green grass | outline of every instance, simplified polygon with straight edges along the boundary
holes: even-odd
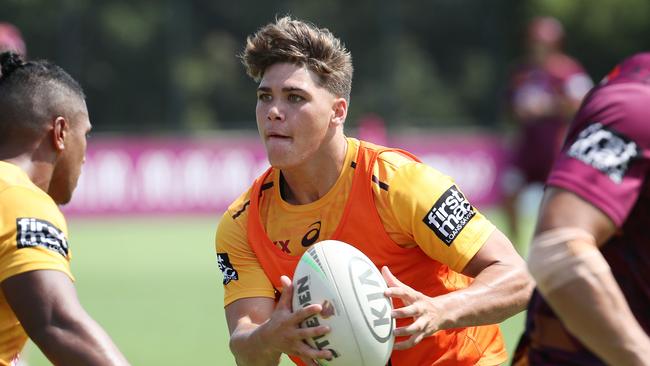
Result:
[[[234,360],[228,349],[228,334],[224,316],[221,277],[217,268],[213,242],[218,215],[212,217],[89,219],[70,219],[70,243],[73,253],[72,267],[80,299],[85,308],[108,332],[133,365],[235,365]],[[511,351],[521,331],[523,319],[521,314],[504,323],[503,329],[509,351]],[[30,344],[23,356],[30,366],[50,365],[38,349]],[[498,225],[502,220],[498,212],[488,212],[488,216]],[[285,360],[282,365],[292,364]]]

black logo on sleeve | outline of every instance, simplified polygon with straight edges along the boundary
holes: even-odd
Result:
[[[636,143],[628,138],[616,132],[605,127],[600,123],[595,123],[590,125],[580,132],[577,138],[570,147],[567,154],[589,165],[605,174],[613,181],[619,185],[622,181],[624,176],[628,169],[630,162],[639,155],[639,150]]]
[[[68,255],[68,243],[64,233],[51,223],[47,221],[34,218],[16,218],[17,234],[17,248],[21,249],[40,246],[60,254],[66,258]]]
[[[310,228],[307,232],[303,237],[301,243],[303,247],[308,247],[315,243],[318,239],[320,234],[321,226],[321,221],[317,221],[310,225],[309,228]]]
[[[219,268],[223,274],[223,285],[226,285],[233,280],[238,280],[238,274],[230,262],[229,258],[227,253],[217,253],[217,260]]]
[[[444,243],[450,246],[454,240],[475,214],[472,206],[456,186],[452,186],[439,198],[423,219],[423,221]]]

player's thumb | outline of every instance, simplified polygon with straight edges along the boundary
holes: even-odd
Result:
[[[382,274],[382,275],[386,281],[388,287],[398,287],[403,285],[402,282],[397,279],[392,273],[387,266],[383,266],[381,270]]]
[[[288,276],[283,275],[280,279],[282,286],[282,292],[277,306],[288,309],[290,311],[292,311],[292,306],[293,288],[292,283]]]

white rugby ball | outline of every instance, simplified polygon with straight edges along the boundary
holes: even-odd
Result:
[[[383,295],[387,286],[381,274],[367,256],[351,245],[335,240],[327,240],[315,244],[303,254],[296,268],[293,279],[293,307],[294,311],[312,304],[320,304],[324,307],[321,313],[307,319],[301,323],[301,327],[311,327],[321,325],[328,325],[331,331],[325,335],[306,340],[309,345],[318,349],[329,349],[334,356],[332,360],[318,360],[320,365],[344,366],[377,366],[386,365],[392,351],[394,340],[393,332],[395,320],[391,317],[392,305],[391,300]]]

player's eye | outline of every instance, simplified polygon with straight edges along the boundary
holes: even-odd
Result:
[[[267,102],[271,100],[272,98],[272,96],[268,93],[258,93],[257,95],[257,99],[260,101]]]
[[[297,94],[289,94],[288,99],[290,102],[295,103],[299,103],[305,100],[306,99]]]

